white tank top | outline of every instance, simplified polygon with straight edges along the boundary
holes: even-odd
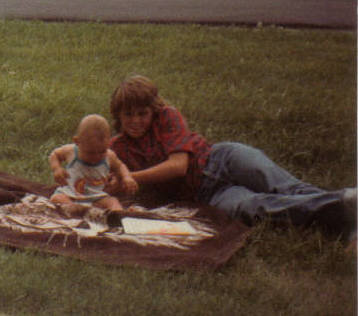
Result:
[[[101,198],[108,196],[103,190],[107,182],[110,169],[107,159],[105,159],[94,165],[89,164],[78,158],[78,149],[76,145],[74,145],[74,159],[68,163],[66,167],[69,177],[67,180],[68,185],[57,188],[54,194],[64,194],[74,200],[86,202],[92,202]]]

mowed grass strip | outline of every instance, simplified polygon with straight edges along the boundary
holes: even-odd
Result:
[[[302,179],[327,189],[337,189],[356,184],[356,42],[355,33],[321,30],[287,29],[274,27],[252,28],[187,25],[108,24],[94,23],[54,23],[11,21],[0,21],[0,170],[43,183],[53,183],[47,160],[48,154],[56,146],[69,142],[80,118],[85,114],[98,113],[109,118],[109,102],[111,93],[120,80],[133,73],[146,75],[156,82],[162,95],[185,114],[191,127],[214,142],[226,140],[243,142],[260,148],[277,162]],[[273,230],[264,223],[255,229],[246,247],[237,253],[224,268],[212,273],[150,271],[136,267],[111,267],[28,251],[14,251],[0,247],[0,312],[11,315],[278,315],[352,315],[355,311],[356,281],[355,258],[347,255],[339,238],[329,238],[316,229],[302,230],[295,228]]]

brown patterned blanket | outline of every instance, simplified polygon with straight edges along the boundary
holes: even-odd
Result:
[[[151,208],[140,206],[133,201],[127,204],[126,211],[119,213],[113,213],[96,208],[84,208],[82,212],[74,215],[67,208],[52,204],[48,199],[54,188],[22,179],[0,172],[0,245],[14,247],[22,249],[29,248],[49,253],[67,256],[86,260],[118,265],[135,265],[157,269],[216,269],[225,263],[237,250],[243,246],[249,233],[250,229],[238,221],[231,220],[221,212],[211,207],[183,203]],[[122,218],[136,218],[168,221],[170,223],[187,223],[194,229],[194,233],[181,234],[175,233],[129,233],[124,230],[122,223]]]

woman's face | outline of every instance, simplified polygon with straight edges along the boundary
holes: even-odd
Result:
[[[120,119],[121,123],[122,131],[132,138],[139,138],[143,136],[149,129],[151,125],[153,117],[153,110],[150,106],[138,109],[125,109],[120,112]]]

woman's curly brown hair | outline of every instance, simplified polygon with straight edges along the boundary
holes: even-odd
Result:
[[[120,112],[123,110],[128,110],[148,107],[148,106],[152,108],[155,114],[158,110],[167,104],[158,94],[158,89],[151,80],[143,76],[139,75],[135,75],[130,77],[122,82],[115,90],[112,95],[111,99],[110,108],[111,114],[114,121],[114,127],[117,132],[121,132]]]

